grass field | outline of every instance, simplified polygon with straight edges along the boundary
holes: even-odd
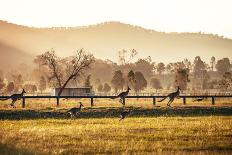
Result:
[[[64,114],[68,107],[75,105],[77,103],[70,103],[70,106],[62,104],[60,108],[40,102],[40,107],[36,107],[28,102],[27,108],[23,109],[21,108],[13,109],[3,106],[0,109],[0,154],[195,154],[206,154],[210,155],[219,154],[232,154],[232,107],[227,105],[221,104],[214,106],[204,104],[200,106],[187,105],[183,106],[177,102],[173,108],[168,108],[165,106],[158,107],[146,106],[146,100],[143,104],[139,104],[133,107],[130,102],[124,109],[134,109],[129,117],[122,121],[119,121],[119,115],[123,108],[119,105],[103,106],[103,104],[92,108],[87,104],[78,118],[72,120]]]

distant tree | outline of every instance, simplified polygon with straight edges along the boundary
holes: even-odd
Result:
[[[125,79],[123,78],[123,74],[120,70],[116,70],[118,71],[115,71],[114,75],[111,81],[111,83],[116,93],[118,90],[122,90],[125,83]]]
[[[3,78],[0,77],[0,92],[5,86],[5,84]]]
[[[130,71],[127,76],[128,81],[128,85],[132,85],[130,86],[134,88],[136,83],[135,75],[133,71],[134,70],[130,70]]]
[[[99,84],[97,88],[98,93],[99,92],[102,92],[103,90],[103,85],[101,84]]]
[[[150,57],[149,57],[145,59],[139,59],[139,60],[135,62],[135,67],[133,68],[137,71],[139,71],[143,73],[143,74],[146,78],[150,78],[152,75],[154,68],[154,63],[152,61]]]
[[[164,63],[160,62],[162,63],[158,63],[157,67],[157,71],[161,76],[162,72],[166,71],[165,70],[165,66]]]
[[[91,76],[92,75],[88,75],[86,79],[85,80],[85,84],[84,82],[85,87],[92,87],[91,84],[90,80]]]
[[[41,92],[41,94],[43,90],[44,91],[46,89],[47,85],[46,80],[44,76],[41,76],[39,82],[39,89]]]
[[[83,75],[90,66],[93,63],[94,59],[93,55],[89,54],[88,54],[82,49],[76,51],[74,56],[69,57],[65,58],[60,58],[56,55],[54,50],[53,49],[49,51],[48,51],[43,54],[36,57],[37,60],[38,58],[40,63],[39,65],[46,67],[49,71],[48,79],[50,83],[53,83],[53,86],[60,88],[59,93],[58,91],[58,96],[60,96],[63,90],[68,84],[71,81],[76,79],[80,76]]]
[[[109,81],[111,80],[111,76],[105,76],[105,73],[109,74],[107,75],[112,75],[114,72],[117,65],[117,64],[108,60],[95,59],[95,60],[91,66],[91,68],[88,73],[89,74],[91,74],[91,79],[101,79],[103,81]],[[94,85],[97,86],[98,84],[96,85],[94,81]]]
[[[129,63],[138,53],[135,49],[132,49],[130,53],[128,51],[124,49],[123,49],[118,52],[119,62],[120,65],[125,65]],[[128,54],[129,53],[129,56],[127,56]]]
[[[22,88],[23,82],[23,78],[21,74],[11,74],[11,75],[13,79],[14,85],[14,91],[17,91]]]
[[[182,90],[186,90],[187,88],[187,83],[190,82],[189,77],[189,69],[185,68],[181,69],[183,68],[179,68],[176,72],[174,85],[175,87],[179,86]]]
[[[208,87],[207,85],[208,89],[217,89],[219,84],[219,81],[215,80],[211,80],[213,81],[210,81],[207,83]]]
[[[232,90],[232,73],[230,72],[225,72],[222,78],[219,83],[220,89],[225,90]]]
[[[13,91],[14,91],[14,82],[9,82],[6,88],[6,91],[10,93]]]
[[[25,90],[29,93],[33,93],[34,94],[37,90],[37,86],[33,84],[26,84],[23,86]]]
[[[5,86],[4,79],[3,74],[3,73],[0,69],[0,92]]]
[[[211,71],[214,71],[214,67],[216,62],[216,60],[214,56],[211,57],[211,63],[210,61],[211,65]]]
[[[215,66],[217,70],[217,71],[220,75],[224,75],[225,72],[230,72],[231,70],[231,66],[229,58],[224,58],[219,60],[218,59],[216,66]]]
[[[108,83],[105,83],[103,87],[103,91],[107,93],[110,92],[111,88]]]
[[[208,78],[209,80],[209,76],[207,72],[207,64],[201,60],[202,59],[198,56],[196,57],[195,57],[193,70],[194,80],[193,78],[194,87],[197,89],[202,89],[206,88],[207,80]]]
[[[205,63],[203,62],[199,56],[197,56],[196,58],[195,56],[194,65],[194,69],[193,70],[194,74],[194,78],[201,78],[201,80],[204,76],[204,74],[203,74],[207,68]]]
[[[209,85],[208,85],[210,77],[206,70],[204,72],[206,73],[203,73],[203,77],[204,75],[203,80],[202,88],[204,89],[208,89],[209,87]]]
[[[147,82],[144,76],[141,72],[135,72],[135,82],[136,80],[135,87],[134,88],[136,93],[137,93],[142,90],[146,88],[147,86]]]
[[[155,78],[152,78],[150,82],[151,87],[155,89],[162,89],[162,87],[159,79]]]
[[[167,73],[170,73],[168,74],[172,73],[173,67],[171,63],[167,64],[166,68],[165,68]]]

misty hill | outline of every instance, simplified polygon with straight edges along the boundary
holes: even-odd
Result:
[[[31,55],[36,55],[52,48],[56,50],[59,55],[64,56],[71,55],[74,50],[83,48],[94,54],[95,57],[105,59],[110,59],[117,62],[117,52],[122,49],[136,49],[139,53],[138,57],[144,58],[148,56],[152,57],[153,61],[160,62],[172,62],[182,60],[186,58],[193,60],[195,56],[200,55],[205,61],[209,61],[211,56],[215,56],[217,58],[227,57],[232,58],[232,40],[221,37],[216,35],[196,33],[167,33],[159,32],[117,22],[110,22],[84,27],[60,28],[37,28],[15,25],[0,20],[0,42],[9,46],[16,47],[18,50]],[[1,55],[6,52],[1,50]],[[22,56],[20,53],[18,57]]]
[[[20,50],[16,48],[5,44],[1,42],[0,43],[0,70],[7,71],[5,72],[12,70],[12,69],[16,69],[16,65],[18,67],[20,65],[25,64],[30,66],[32,63],[34,56],[30,54]]]

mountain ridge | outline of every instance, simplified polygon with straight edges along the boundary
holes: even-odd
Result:
[[[232,40],[219,35],[196,33],[181,33],[171,32],[173,33],[159,32],[154,30],[150,30],[139,26],[135,26],[118,22],[106,22],[99,24],[81,27],[62,28],[58,27],[52,28],[37,28],[17,25],[3,21],[0,21],[0,42],[18,49],[33,56],[40,54],[52,48],[54,48],[60,56],[67,56],[72,54],[77,49],[83,48],[92,53],[98,58],[105,59],[109,59],[117,62],[117,51],[124,49],[128,50],[135,49],[139,52],[137,58],[144,58],[148,56],[152,57],[153,61],[158,62],[165,62],[165,63],[183,60],[185,58],[193,60],[195,56],[201,55],[204,61],[209,61],[211,56],[215,56],[217,58],[227,57],[232,58]]]

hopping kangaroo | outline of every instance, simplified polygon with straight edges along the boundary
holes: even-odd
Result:
[[[11,99],[12,101],[12,103],[10,105],[14,108],[16,108],[14,104],[15,104],[16,101],[21,99],[23,97],[24,93],[26,93],[24,89],[23,89],[21,93],[19,94],[13,94],[10,96],[4,99],[0,99],[2,100],[6,100]]]
[[[198,98],[192,101],[195,102],[199,102],[205,100],[205,98],[203,96],[202,98]]]
[[[82,105],[84,108],[84,105],[80,102],[79,101],[80,105],[79,108],[75,108],[77,107],[72,108],[65,113],[70,114],[71,118],[71,120],[74,116],[78,116],[76,115],[81,111]]]
[[[123,99],[125,99],[125,98],[128,94],[131,89],[130,89],[128,85],[127,91],[123,92],[122,92],[118,95],[117,96],[110,98],[113,99],[120,98],[119,102],[123,104],[124,106]]]
[[[179,96],[180,92],[180,88],[178,85],[177,91],[169,94],[164,98],[161,100],[157,102],[162,102],[163,101],[167,98],[169,97],[169,101],[167,105],[168,106],[170,106],[172,102],[173,102],[175,98]]]
[[[120,114],[120,120],[119,121],[123,120],[124,119],[131,114],[131,110],[127,111],[122,111]]]

